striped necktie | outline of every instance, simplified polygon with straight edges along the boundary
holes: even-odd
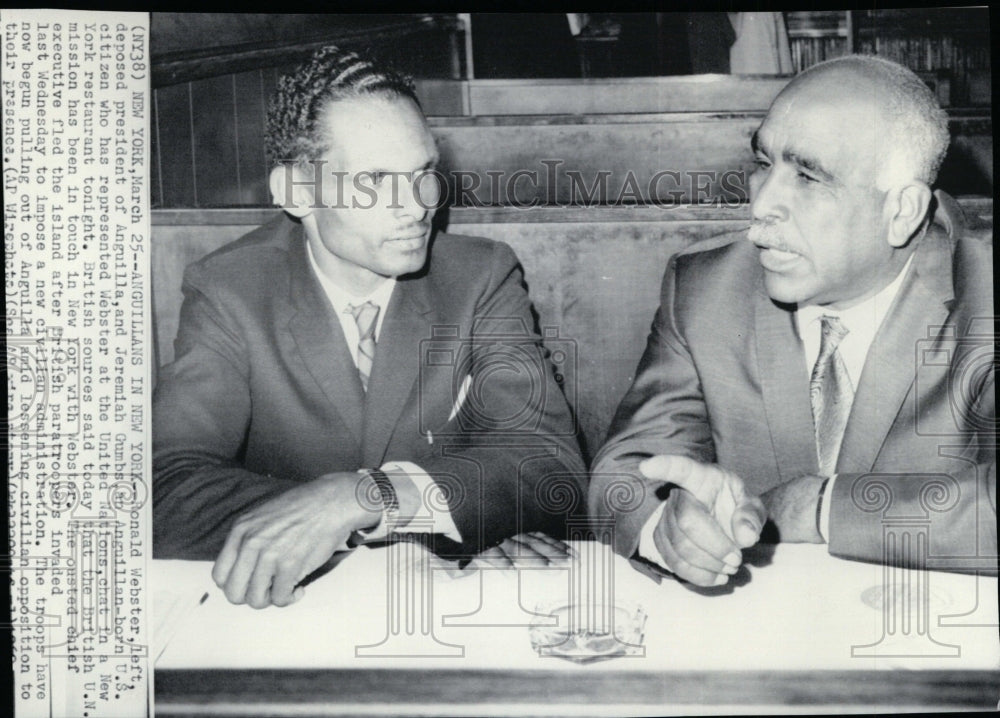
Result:
[[[837,317],[825,315],[821,318],[822,324],[820,350],[810,378],[810,396],[813,414],[820,476],[830,476],[834,473],[853,398],[854,391],[843,358],[837,349],[839,344],[849,332]]]
[[[368,301],[358,306],[349,305],[346,310],[353,316],[358,326],[359,336],[357,359],[357,366],[363,389],[367,391],[374,358],[375,346],[375,329],[380,307],[372,302]]]

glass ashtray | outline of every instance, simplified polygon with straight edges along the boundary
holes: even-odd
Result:
[[[920,586],[915,578],[912,584],[900,583],[881,584],[870,587],[861,594],[861,601],[871,608],[878,610],[884,610],[891,606],[892,610],[899,611],[906,609],[910,614],[915,614],[920,610],[926,608],[931,615],[938,615],[950,608],[953,602],[950,593],[937,587],[931,587],[924,584]]]
[[[580,664],[628,656],[642,656],[646,653],[643,644],[646,613],[642,607],[635,603],[617,602],[613,604],[580,602],[564,603],[536,607],[536,618],[532,620],[529,631],[532,648],[541,656],[555,656]]]

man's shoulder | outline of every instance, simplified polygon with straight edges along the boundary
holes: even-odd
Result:
[[[722,234],[697,241],[674,255],[671,259],[680,267],[698,267],[717,266],[726,267],[733,264],[744,264],[753,262],[756,258],[755,249],[747,239],[747,235],[745,229]]]
[[[268,283],[273,283],[287,263],[287,257],[297,238],[301,237],[301,226],[280,212],[271,220],[235,240],[224,245],[191,264],[187,269],[187,278],[192,281],[201,280],[215,285],[250,284],[260,287],[266,275]]]
[[[978,296],[992,296],[994,275],[992,230],[968,231],[955,239],[954,258],[954,282],[957,292],[962,295],[972,293]]]
[[[937,282],[949,282],[952,296],[951,310],[953,319],[963,327],[973,321],[978,325],[980,321],[977,317],[992,316],[994,312],[994,281],[992,232],[972,232],[964,231],[949,239],[946,250],[951,252],[950,261],[940,261],[941,267],[930,267],[929,272],[937,272]],[[950,266],[951,276],[941,276],[942,269]]]
[[[513,250],[504,242],[483,237],[453,234],[441,232],[435,236],[432,254],[432,262],[454,266],[461,265],[481,266],[485,260],[494,261],[507,259],[512,261],[516,260]]]
[[[431,281],[438,282],[466,284],[487,280],[492,276],[506,276],[519,262],[512,249],[504,242],[481,237],[450,234],[441,232],[435,236],[429,259],[427,274]]]
[[[689,296],[705,297],[722,294],[747,296],[760,274],[760,268],[756,248],[747,240],[745,230],[722,235],[701,241],[672,256],[667,271],[673,274],[678,299]]]

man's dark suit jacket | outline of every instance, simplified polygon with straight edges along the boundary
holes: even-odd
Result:
[[[828,538],[830,553],[847,558],[878,561],[883,558],[884,534],[908,525],[929,532],[928,567],[958,570],[996,565],[995,411],[993,357],[992,245],[990,239],[966,236],[940,207],[935,222],[920,241],[907,276],[870,348],[858,384],[836,468]],[[683,253],[672,258],[663,281],[661,302],[635,381],[621,403],[604,446],[596,458],[590,488],[591,513],[616,517],[616,550],[631,558],[637,549],[641,528],[658,504],[655,484],[636,482],[638,462],[653,454],[680,454],[718,464],[743,478],[751,491],[759,493],[799,476],[818,473],[808,374],[791,307],[775,303],[766,294],[756,248],[741,233],[707,251]]]
[[[470,556],[524,530],[562,534],[565,517],[540,504],[541,482],[571,480],[584,496],[586,475],[568,408],[537,335],[519,264],[509,246],[489,240],[440,234],[434,239],[428,265],[420,274],[399,279],[383,320],[367,395],[363,390],[337,318],[309,265],[302,226],[283,215],[187,268],[175,360],[162,370],[153,400],[154,488],[154,552],[160,558],[215,559],[235,518],[250,506],[324,474],[379,466],[388,461],[411,461],[426,471],[444,491],[463,545],[437,542],[442,552]],[[477,375],[461,412],[449,422],[464,375]]]

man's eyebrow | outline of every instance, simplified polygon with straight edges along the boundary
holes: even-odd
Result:
[[[783,159],[787,162],[797,165],[816,175],[820,178],[826,181],[834,181],[836,178],[834,174],[828,170],[818,161],[800,154],[792,150],[786,150],[783,154]]]
[[[361,171],[373,174],[405,176],[414,171],[422,171],[434,168],[441,159],[436,155],[422,165],[414,170],[406,170],[390,169],[387,167],[374,166],[368,169]]]
[[[759,134],[759,130],[753,132],[751,139],[751,147],[753,152],[764,151],[760,138]]]

